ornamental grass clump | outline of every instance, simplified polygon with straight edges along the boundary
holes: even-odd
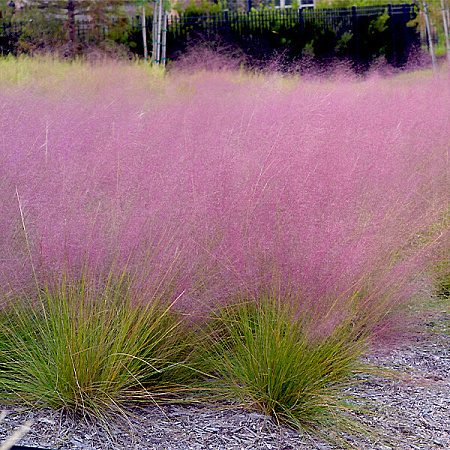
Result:
[[[174,394],[184,389],[196,375],[185,365],[191,351],[189,333],[173,309],[177,299],[168,291],[137,292],[132,275],[124,271],[118,276],[112,273],[101,276],[84,271],[77,276],[46,280],[36,297],[11,295],[2,307],[0,321],[0,401],[20,401],[31,407],[43,406],[66,409],[84,415],[101,418],[122,413],[125,405],[135,402],[155,403],[174,399]]]
[[[443,241],[436,251],[430,269],[432,276],[434,286],[434,292],[438,298],[445,301],[450,299],[450,237],[444,232],[450,228],[450,211],[448,208],[442,212],[441,219],[434,224],[433,225],[431,232],[425,233],[425,236],[436,232],[444,235],[446,239],[443,239]]]
[[[327,331],[326,317],[318,319],[304,311],[298,311],[298,298],[287,296],[278,291],[262,292],[256,299],[241,295],[235,303],[221,308],[213,318],[204,350],[215,377],[211,383],[214,394],[239,402],[246,407],[271,416],[279,423],[318,433],[325,428],[337,438],[337,433],[350,430],[352,421],[349,412],[353,409],[342,391],[352,384],[352,376],[356,370],[361,370],[362,365],[358,358],[366,349],[369,334],[362,323],[358,323],[347,318]]]

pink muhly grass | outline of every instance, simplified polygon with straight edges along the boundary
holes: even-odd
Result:
[[[383,303],[379,316],[410,293],[405,282],[424,268],[425,247],[411,244],[415,236],[438,219],[447,199],[450,99],[448,82],[429,79],[402,84],[374,77],[362,82],[341,80],[321,83],[291,82],[269,76],[252,78],[231,73],[173,74],[150,89],[136,82],[128,70],[122,72],[120,66],[116,69],[114,89],[100,86],[95,94],[81,84],[72,92],[54,95],[33,89],[6,89],[0,96],[1,113],[0,134],[2,231],[1,236],[3,286],[29,282],[32,275],[19,212],[19,198],[35,265],[47,271],[60,271],[69,263],[75,270],[89,260],[95,270],[108,272],[112,264],[126,263],[132,272],[146,271],[148,285],[158,283],[174,260],[175,293],[185,292],[183,308],[191,313],[213,305],[227,303],[237,291],[259,292],[275,280],[301,293],[298,301],[333,320],[346,315],[346,301],[360,291],[365,312]],[[133,87],[121,88],[120,77]]]

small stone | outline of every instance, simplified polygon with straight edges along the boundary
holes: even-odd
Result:
[[[56,422],[52,420],[45,417],[41,417],[43,418],[39,418],[38,421],[41,422],[47,423],[51,425],[55,425]]]

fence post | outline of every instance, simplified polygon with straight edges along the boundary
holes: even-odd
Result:
[[[300,32],[303,37],[304,31],[304,26],[303,11],[301,5],[298,9],[298,19],[300,27]]]
[[[401,16],[400,23],[401,25],[400,30],[401,34],[399,38],[396,42],[397,45],[400,38],[401,42],[398,48],[398,51],[396,51],[396,55],[397,59],[400,58],[400,64],[403,65],[406,63],[411,53],[412,46],[416,44],[414,38],[409,31],[407,24],[408,24],[412,17],[415,4],[402,3]],[[397,37],[400,35],[397,33]]]
[[[396,50],[395,29],[395,24],[392,3],[388,3],[388,13],[390,20],[391,31],[392,45],[392,50],[393,62],[395,65],[396,61]]]
[[[229,12],[230,11],[226,10],[224,11],[225,29],[225,30],[227,37],[230,33],[230,29],[229,16]]]
[[[353,5],[351,9],[352,20],[353,30],[353,34],[355,41],[355,59],[356,65],[358,65],[359,59],[359,47],[358,26],[358,21],[357,10],[355,5]]]
[[[67,4],[68,27],[69,29],[69,38],[71,49],[70,51],[72,52],[74,51],[75,39],[76,35],[75,26],[75,5],[73,0],[69,0]]]

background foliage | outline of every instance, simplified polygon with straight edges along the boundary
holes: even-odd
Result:
[[[416,15],[396,16],[394,31],[386,8],[371,17],[359,14],[357,27],[343,24],[349,21],[343,17],[341,21],[311,16],[305,9],[303,23],[294,9],[276,10],[264,7],[250,10],[248,17],[244,12],[240,17],[230,12],[230,24],[225,23],[225,4],[204,2],[200,3],[177,4],[174,9],[185,18],[182,31],[178,30],[180,19],[172,18],[167,40],[168,55],[171,60],[175,60],[194,46],[221,49],[240,58],[241,62],[255,66],[263,64],[274,57],[281,61],[291,62],[303,58],[314,58],[327,65],[334,58],[354,60],[360,67],[381,56],[397,65],[404,65],[412,52],[416,52],[420,45],[414,20]],[[135,9],[133,14],[118,0],[86,2],[87,1],[71,1],[37,2],[31,6],[14,12],[3,3],[4,16],[3,24],[13,22],[13,28],[6,28],[0,40],[2,52],[27,53],[55,51],[64,56],[73,56],[97,49],[115,56],[129,57],[133,54],[143,55],[142,33],[139,17],[140,11]],[[148,43],[152,42],[151,30],[152,10],[148,5]],[[221,21],[219,25],[205,26],[206,15]],[[337,4],[326,5],[322,2],[318,4],[317,12],[325,13],[325,8],[336,7]],[[349,6],[339,2],[339,7]]]

